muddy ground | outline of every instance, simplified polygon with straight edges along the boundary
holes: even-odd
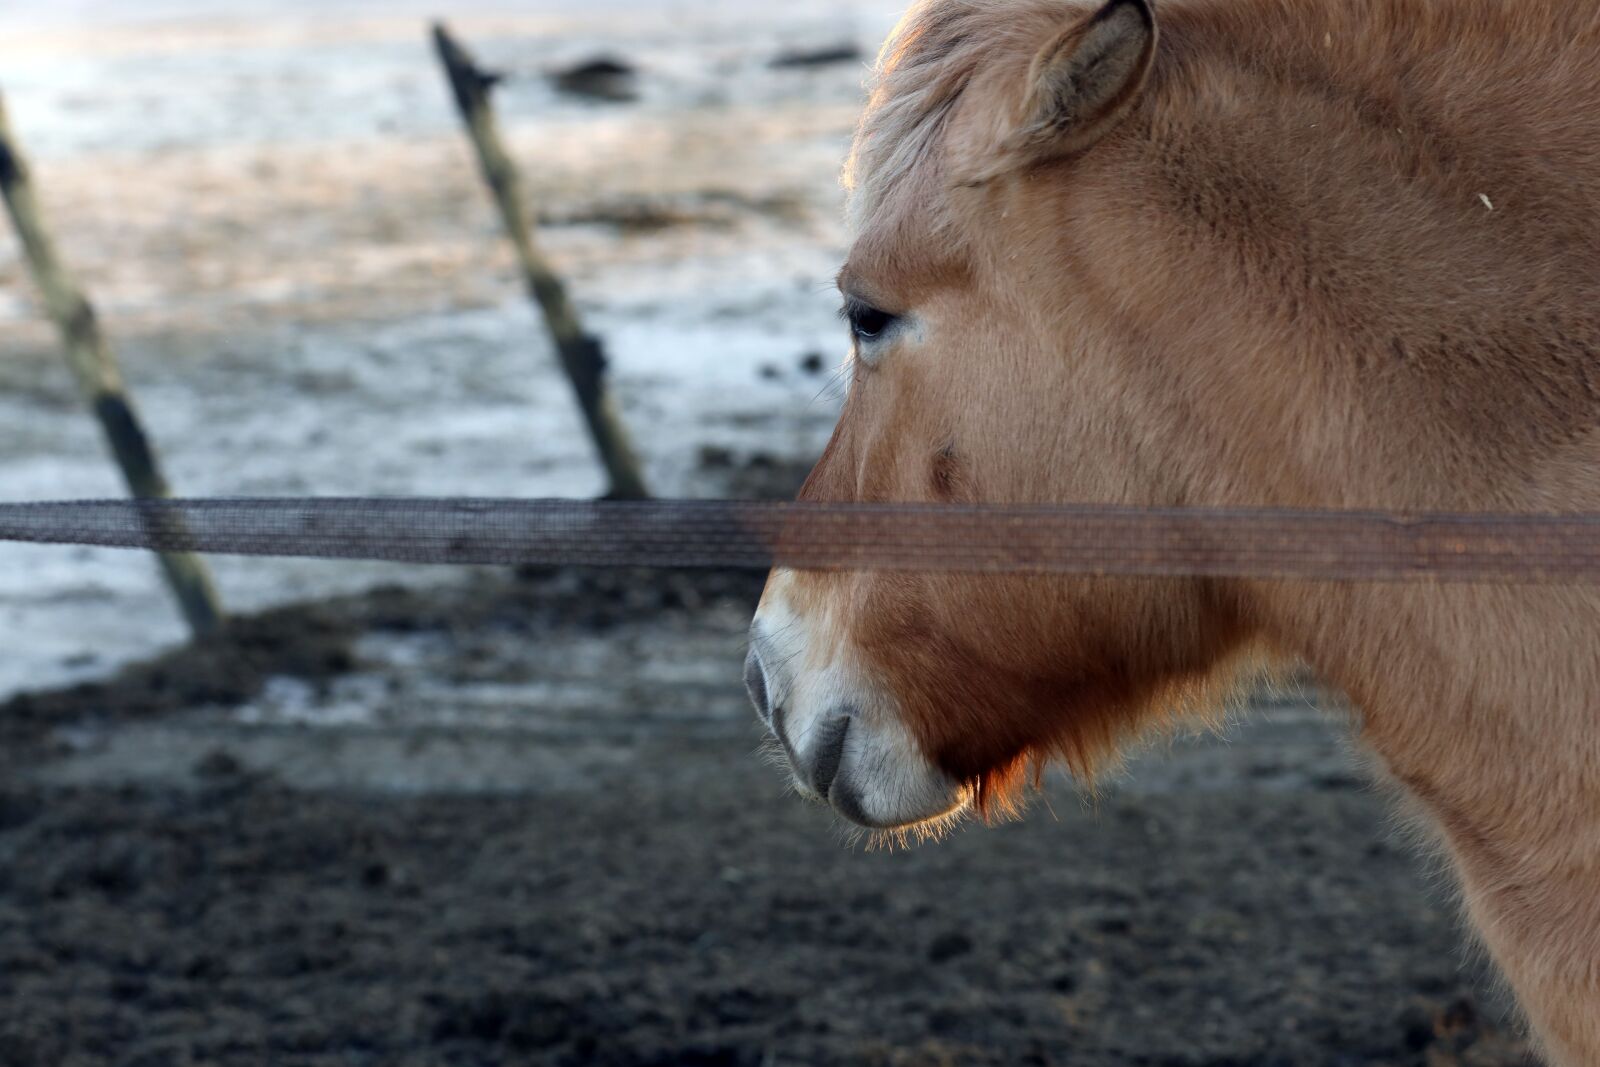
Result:
[[[852,845],[828,815],[784,795],[779,774],[756,755],[756,732],[738,694],[739,631],[759,587],[756,575],[484,573],[432,590],[387,589],[244,621],[233,640],[133,668],[109,682],[16,698],[0,711],[5,737],[0,771],[0,1062],[7,1064],[644,1064],[1507,1065],[1531,1062],[1464,940],[1439,878],[1413,855],[1326,715],[1295,693],[1262,698],[1227,743],[1200,737],[1157,747],[1090,803],[1054,779],[1021,824],[964,828],[942,843],[891,852]],[[380,690],[376,713],[338,723],[333,708]],[[542,691],[511,714],[477,696]],[[634,661],[636,670],[584,659],[599,648]],[[713,670],[673,670],[696,647]]]

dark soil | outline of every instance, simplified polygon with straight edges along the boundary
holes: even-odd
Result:
[[[12,702],[0,791],[0,1065],[484,1064],[717,1065],[821,1064],[1328,1065],[1526,1064],[1526,1050],[1500,1026],[1452,908],[1418,861],[1388,832],[1383,802],[1353,778],[1319,777],[1302,789],[1270,788],[1258,782],[1111,793],[1090,807],[1058,785],[1023,824],[963,830],[944,843],[891,853],[847,846],[828,815],[788,798],[745,740],[645,739],[583,792],[477,797],[295,792],[217,752],[194,788],[78,788],[34,784],[29,763],[51,759],[48,740],[79,720],[170,715],[197,702],[237,699],[274,672],[330,677],[351,660],[354,635],[384,628],[512,629],[531,641],[559,626],[596,629],[652,615],[690,622],[710,598],[754,598],[759,575],[485,575],[457,590],[381,592],[244,622],[230,644],[178,654],[104,685]]]
[[[249,782],[198,793],[0,792],[0,1060],[8,1064],[737,1064],[904,1063],[1262,1065],[1521,1063],[1514,1049],[1483,1027],[1449,910],[1427,903],[1411,862],[1376,837],[1372,801],[1359,793],[1295,798],[1237,795],[1107,801],[1093,816],[1075,809],[909,852],[865,854],[842,847],[820,816],[784,799],[732,752],[673,752],[649,775],[582,799],[404,800],[291,794]]]

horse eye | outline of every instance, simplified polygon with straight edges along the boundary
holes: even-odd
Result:
[[[895,324],[898,317],[892,314],[858,301],[851,300],[844,307],[844,315],[856,340],[868,342],[878,339]]]

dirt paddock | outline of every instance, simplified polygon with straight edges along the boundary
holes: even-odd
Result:
[[[892,852],[852,846],[827,815],[783,795],[780,776],[754,753],[757,735],[738,689],[739,632],[759,585],[755,575],[482,574],[428,591],[389,589],[245,620],[229,641],[129,669],[111,682],[16,698],[0,711],[0,1063],[31,1064],[645,1064],[1508,1065],[1529,1063],[1437,880],[1411,852],[1334,730],[1299,697],[1264,701],[1229,741],[1185,740],[1140,758],[1092,804],[1054,780],[1022,824],[964,828],[942,843]]]

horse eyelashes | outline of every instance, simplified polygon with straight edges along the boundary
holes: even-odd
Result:
[[[848,324],[854,340],[861,342],[869,342],[877,339],[890,329],[898,320],[897,316],[859,300],[848,298],[840,313]]]

